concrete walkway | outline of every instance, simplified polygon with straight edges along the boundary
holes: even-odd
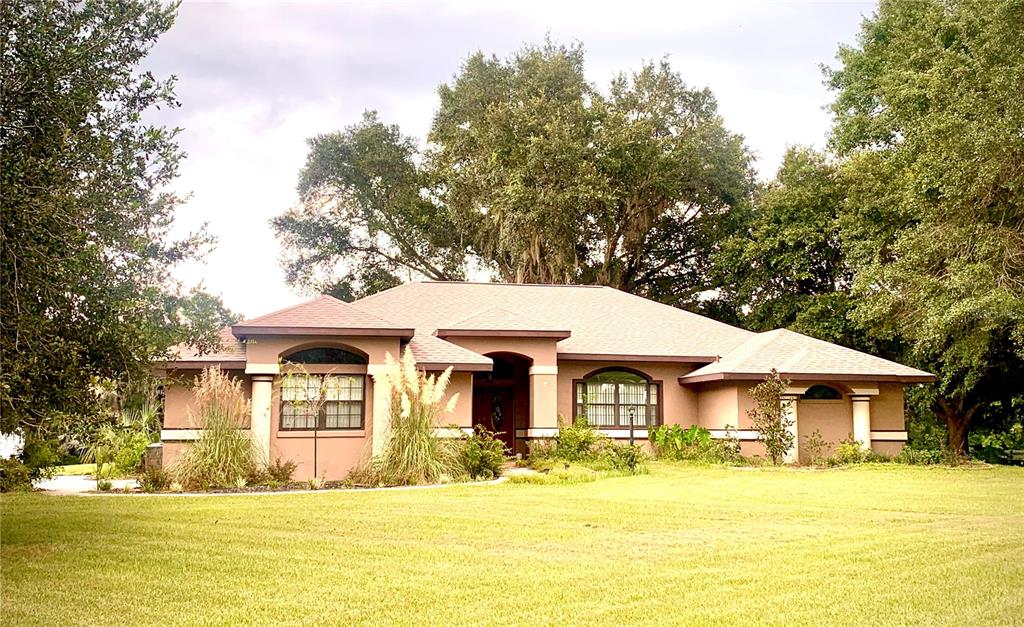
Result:
[[[56,494],[78,494],[96,490],[96,480],[90,476],[84,475],[57,475],[50,479],[44,479],[36,482],[35,487],[39,489],[52,492]],[[122,479],[120,480],[111,480],[112,487],[119,489],[137,487],[137,481],[133,479]]]

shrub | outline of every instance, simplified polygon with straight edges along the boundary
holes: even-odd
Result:
[[[200,437],[184,451],[173,470],[174,478],[188,489],[208,489],[212,487],[233,487],[239,479],[249,477],[257,466],[257,448],[248,433],[241,429],[249,412],[249,404],[244,395],[240,381],[231,379],[217,368],[208,368],[196,380],[193,390],[194,400],[192,420],[201,426]]]
[[[144,492],[151,493],[164,491],[168,488],[171,482],[171,476],[164,468],[150,466],[144,469],[138,476],[138,481],[140,489]]]
[[[626,472],[630,474],[638,474],[644,467],[646,462],[647,456],[643,451],[640,445],[611,442],[604,452],[604,457],[609,463],[611,469]]]
[[[296,463],[290,460],[283,460],[279,458],[267,466],[265,472],[269,480],[279,484],[286,484],[292,481],[292,478],[297,467]],[[263,481],[250,482],[256,484],[265,483],[266,479]]]
[[[911,465],[936,465],[944,463],[945,457],[944,452],[939,449],[917,449],[909,447],[904,447],[896,456],[892,458],[892,462]]]
[[[667,425],[649,429],[649,438],[657,456],[662,459],[681,461],[694,461],[710,463],[731,463],[739,460],[739,442],[727,429],[727,437],[721,440],[714,439],[709,430],[695,425],[685,429],[678,425]]]
[[[430,375],[418,370],[411,351],[407,348],[400,362],[396,362],[389,354],[385,357],[388,368],[377,384],[388,386],[390,422],[382,453],[372,461],[372,470],[376,475],[376,483],[391,485],[409,485],[438,483],[466,477],[456,447],[450,442],[443,442],[435,432],[442,411],[453,412],[458,399],[458,394],[453,395],[445,408],[440,403],[450,379],[452,368],[448,368],[439,376]]]
[[[580,416],[570,423],[563,416],[558,419],[559,431],[554,440],[555,444],[555,457],[572,462],[591,460],[595,455],[595,446],[606,438],[590,425],[585,417]]]
[[[754,407],[746,412],[758,434],[758,439],[764,446],[773,464],[778,465],[793,446],[795,437],[790,430],[794,421],[782,409],[782,396],[789,385],[789,380],[780,378],[777,370],[773,369],[764,381],[749,390],[754,402]]]
[[[832,443],[825,440],[819,429],[815,429],[810,435],[804,437],[802,448],[808,454],[811,464],[816,465],[823,465],[827,463],[827,459],[825,455],[825,451],[832,446]]]
[[[560,418],[559,423],[560,427],[558,435],[550,440],[531,442],[530,447],[530,464],[536,468],[543,466],[546,461],[557,461],[581,464],[595,470],[618,470],[633,474],[645,470],[646,456],[639,446],[615,442],[589,425],[584,417],[577,417],[573,424],[567,424],[564,418]]]
[[[462,465],[469,477],[474,480],[485,479],[490,479],[500,476],[506,459],[506,452],[504,443],[495,437],[495,434],[489,431],[481,425],[477,425],[472,435],[463,435],[459,454]]]
[[[0,492],[28,491],[32,489],[31,469],[18,458],[2,458],[0,461]]]
[[[1007,463],[1010,450],[1024,450],[1024,423],[1016,422],[1004,431],[988,433],[970,433],[970,447],[973,456],[989,463]]]
[[[96,483],[97,490],[103,492],[109,492],[112,488],[113,485],[111,480],[102,478],[99,478]]]

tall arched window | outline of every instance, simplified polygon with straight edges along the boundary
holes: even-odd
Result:
[[[365,398],[365,374],[333,373],[307,373],[303,371],[286,373],[280,380],[280,430],[335,430],[364,428]],[[292,364],[315,365],[366,365],[368,360],[365,356],[338,347],[311,347],[294,352],[284,357],[284,361]]]
[[[659,422],[660,385],[637,373],[625,370],[605,370],[575,383],[576,405],[576,415],[585,417],[590,424],[597,427],[630,427],[630,422],[637,427],[653,426]]]

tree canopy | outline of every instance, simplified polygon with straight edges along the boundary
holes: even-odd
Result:
[[[526,47],[506,60],[477,53],[468,58],[451,83],[439,87],[440,105],[428,137],[428,149],[418,153],[414,141],[369,113],[359,125],[314,139],[299,185],[302,203],[274,220],[291,283],[345,294],[368,293],[395,283],[401,270],[436,279],[462,278],[468,267],[484,268],[504,281],[607,284],[668,302],[692,302],[710,283],[707,251],[738,227],[752,188],[751,158],[740,137],[726,130],[711,92],[689,88],[666,62],[645,64],[638,72],[618,76],[604,93],[585,79],[583,48],[550,43]]]
[[[1,431],[21,431],[29,438],[49,438],[67,416],[83,416],[95,409],[97,381],[140,376],[173,345],[184,341],[208,350],[216,341],[216,331],[233,317],[216,298],[199,290],[185,291],[169,274],[176,263],[197,256],[210,241],[202,232],[177,240],[169,237],[178,198],[167,190],[183,156],[174,139],[177,131],[141,122],[143,113],[151,108],[177,106],[171,79],[161,80],[136,68],[158,37],[172,25],[177,6],[148,2],[4,2],[0,7],[3,35],[0,105],[2,167],[0,171],[0,313],[4,364],[0,376]]]

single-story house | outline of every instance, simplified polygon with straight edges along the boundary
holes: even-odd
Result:
[[[354,465],[380,449],[388,418],[386,390],[374,382],[385,367],[385,355],[399,356],[408,347],[423,371],[454,370],[447,394],[460,394],[455,410],[443,421],[467,432],[478,424],[498,433],[512,452],[525,453],[531,440],[556,435],[560,418],[585,415],[590,423],[612,438],[646,440],[648,427],[665,424],[701,425],[720,438],[730,429],[747,455],[764,453],[746,412],[753,406],[749,390],[773,369],[792,382],[782,403],[794,420],[799,443],[816,429],[833,444],[851,436],[878,453],[897,454],[907,437],[904,421],[904,386],[934,379],[929,373],[783,329],[754,333],[608,287],[457,282],[411,282],[347,304],[328,295],[234,325],[222,332],[223,349],[206,355],[184,350],[163,367],[168,378],[162,438],[165,462],[170,464],[199,432],[190,419],[191,380],[204,367],[217,366],[242,380],[253,409],[247,429],[271,458],[298,462],[297,477],[343,478]],[[281,378],[296,363],[313,376],[329,378],[330,399],[313,413],[301,402],[302,390],[293,390],[295,377]],[[798,445],[788,461],[802,459]]]

